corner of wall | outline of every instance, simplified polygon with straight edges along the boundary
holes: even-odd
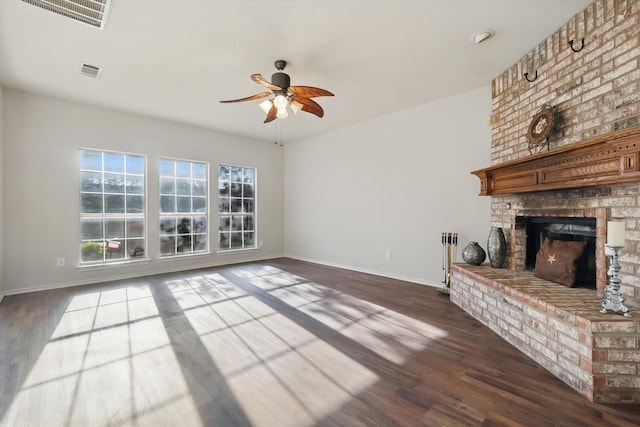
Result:
[[[3,226],[4,221],[2,217],[4,192],[3,189],[3,181],[2,172],[5,168],[3,166],[3,123],[4,119],[3,108],[3,90],[0,84],[0,303],[4,297],[3,274]]]

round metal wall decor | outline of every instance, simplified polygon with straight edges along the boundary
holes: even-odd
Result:
[[[555,115],[551,106],[547,104],[538,111],[530,123],[527,134],[528,148],[531,153],[535,150],[541,151],[544,146],[548,144],[548,138],[553,129],[555,122]]]

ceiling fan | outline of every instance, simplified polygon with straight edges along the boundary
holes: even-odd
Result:
[[[259,105],[267,115],[263,123],[267,123],[279,118],[284,118],[288,117],[287,107],[290,107],[295,114],[300,110],[313,114],[321,118],[324,114],[322,107],[310,98],[322,96],[334,96],[333,93],[323,89],[309,86],[290,86],[290,76],[283,71],[288,63],[284,60],[276,60],[274,64],[278,71],[273,74],[271,78],[271,82],[267,81],[261,74],[252,74],[251,79],[255,82],[271,90],[271,92],[262,92],[248,97],[237,99],[219,101],[222,103],[230,103],[241,102],[264,98],[274,95],[273,97],[260,103]]]

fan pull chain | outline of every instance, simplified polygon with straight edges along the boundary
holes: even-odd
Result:
[[[282,130],[282,120],[278,120],[273,124],[275,124],[274,129],[274,145],[280,145],[280,147],[283,147]],[[279,139],[280,141],[278,143],[278,129],[279,131]]]

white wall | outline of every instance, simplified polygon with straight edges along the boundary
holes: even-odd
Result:
[[[286,144],[284,151],[279,146],[201,128],[34,95],[5,88],[0,97],[3,106],[0,159],[2,165],[0,229],[0,291],[9,294],[219,264],[287,256],[440,286],[443,278],[440,232],[455,231],[461,235],[458,253],[472,239],[485,246],[490,223],[490,198],[479,197],[479,180],[468,172],[490,164],[490,129],[485,122],[490,113],[490,87],[486,87],[326,134]],[[157,259],[158,243],[152,231],[157,228],[157,158],[163,156],[210,161],[213,181],[219,162],[258,167],[259,191],[259,240],[265,241],[262,249],[242,253],[200,256],[169,261]],[[79,147],[125,151],[147,155],[149,251],[150,263],[95,269],[78,268],[79,225],[77,151]],[[216,212],[215,184],[212,188],[211,211]],[[66,267],[55,267],[59,256],[66,258]],[[391,251],[391,260],[385,260],[385,252]],[[214,224],[212,243],[216,241]]]
[[[3,265],[4,261],[3,254],[3,200],[4,196],[3,187],[3,174],[0,170],[0,301],[2,301],[4,295],[3,276]],[[0,85],[0,165],[3,165],[3,139],[4,141],[3,132],[3,113],[2,115],[3,107],[3,92]]]
[[[480,188],[479,180],[470,171],[488,166],[490,162],[491,130],[487,123],[491,110],[491,93],[489,86],[333,132],[287,144],[285,150],[285,252],[287,256],[440,286],[443,279],[441,233],[447,231],[459,232],[458,261],[462,248],[470,241],[478,241],[484,249],[490,226],[490,198],[478,196]],[[386,259],[386,251],[391,251],[391,260]]]
[[[2,280],[7,294],[183,269],[282,256],[283,252],[283,149],[273,144],[230,135],[201,128],[58,100],[4,88],[2,121],[4,129],[2,172],[5,185],[2,195],[4,242]],[[210,202],[211,218],[210,234],[212,250],[216,248],[217,168],[219,163],[256,167],[258,171],[258,239],[265,241],[262,249],[231,254],[214,254],[170,260],[158,260],[158,241],[154,231],[158,229],[157,164],[159,156],[165,156],[210,162],[211,194]],[[122,151],[147,155],[148,253],[152,260],[148,263],[88,269],[79,267],[79,234],[78,151],[80,147]],[[56,260],[59,256],[66,259],[66,267],[56,267]]]

